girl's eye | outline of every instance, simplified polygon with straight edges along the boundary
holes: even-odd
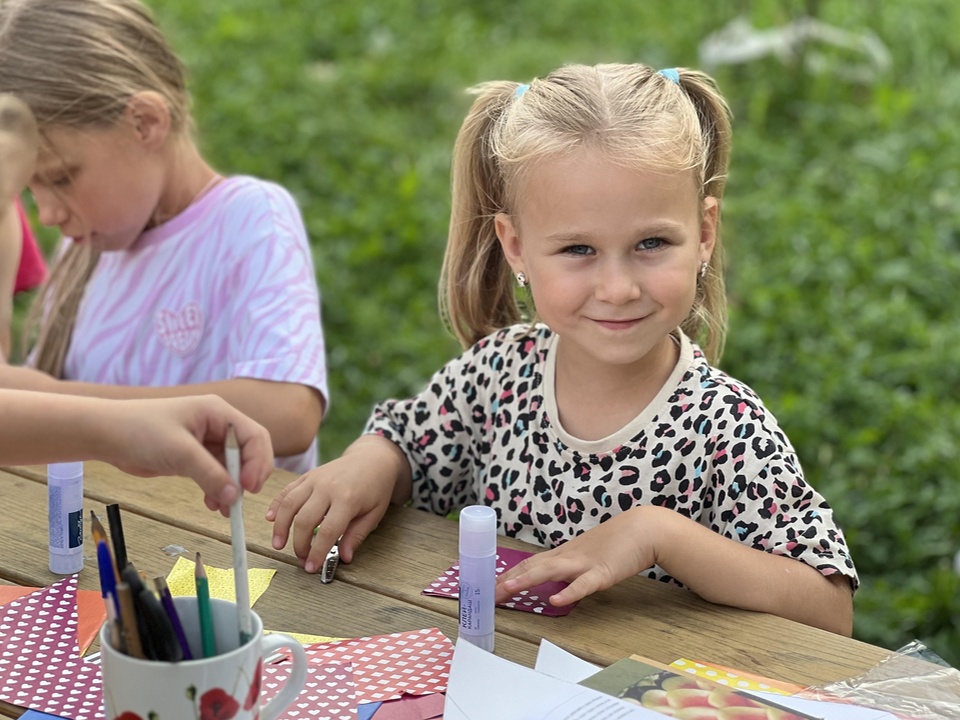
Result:
[[[647,238],[641,241],[638,245],[639,249],[644,250],[656,250],[661,248],[665,244],[665,240],[663,238],[655,237],[653,238]]]
[[[54,187],[65,187],[69,185],[71,181],[71,177],[68,175],[62,175],[52,178],[49,182],[49,184]]]
[[[592,253],[592,249],[588,246],[584,245],[572,245],[564,248],[563,252],[567,254],[579,256],[583,256],[588,255]]]

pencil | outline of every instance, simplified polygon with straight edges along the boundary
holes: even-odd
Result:
[[[145,654],[143,650],[139,633],[132,592],[129,585],[122,581],[116,585],[119,600],[120,618],[127,653],[133,657],[145,659]]]
[[[98,549],[98,562],[100,562],[99,553],[99,546],[102,541],[107,547],[107,553],[114,576],[114,584],[119,581],[119,573],[109,549],[106,532],[101,522],[93,509],[90,510],[91,522],[91,529],[95,545]]]
[[[114,503],[106,506],[106,508],[113,546],[115,565],[117,572],[126,567],[127,563],[127,555],[120,513],[120,508],[118,504]]]
[[[227,431],[225,446],[225,456],[228,473],[238,490],[238,495],[230,510],[231,537],[240,644],[245,645],[252,637],[252,620],[250,608],[249,588],[242,501],[242,487],[240,483],[240,453],[234,426],[230,424]]]
[[[196,584],[199,620],[201,633],[202,651],[204,657],[213,657],[216,653],[216,641],[210,602],[208,579],[199,552],[197,552],[196,559],[195,580]]]
[[[178,642],[181,648],[183,655],[183,659],[188,660],[193,659],[191,651],[169,589],[165,580],[162,576],[157,576],[154,581],[161,603],[171,622]]]

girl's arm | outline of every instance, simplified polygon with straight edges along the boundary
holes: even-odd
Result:
[[[622,513],[553,550],[530,557],[498,579],[498,603],[518,592],[549,580],[569,580],[569,586],[549,599],[553,605],[566,605],[656,565],[705,599],[712,602],[772,614],[845,635],[852,633],[852,590],[849,578],[839,574],[827,576],[800,561],[755,549],[727,538],[672,510],[655,506],[639,506]]]
[[[270,433],[275,453],[281,456],[298,454],[309,448],[319,428],[324,409],[324,402],[319,392],[305,385],[245,378],[235,378],[221,381],[164,387],[111,385],[59,380],[36,370],[8,367],[0,368],[0,387],[110,399],[150,399],[184,397],[210,394],[219,396],[266,428]]]
[[[20,464],[98,459],[103,460],[140,476],[171,475],[192,477],[204,491],[206,504],[212,509],[225,509],[237,498],[237,490],[220,460],[228,426],[234,426],[241,451],[241,484],[246,491],[258,492],[272,470],[273,456],[268,435],[264,429],[219,398],[210,396],[163,400],[119,401],[0,389],[0,464]]]
[[[5,206],[0,207],[0,362],[7,362],[11,348],[11,330],[14,286],[20,261],[22,240],[20,223],[14,202],[6,202]]]

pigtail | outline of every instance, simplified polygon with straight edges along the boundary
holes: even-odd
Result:
[[[34,367],[57,378],[62,378],[64,366],[79,308],[87,284],[99,260],[99,252],[93,251],[86,245],[72,244],[59,257],[48,280],[41,289],[30,310],[26,322],[23,344],[27,344],[30,338],[36,337],[32,350]]]
[[[728,173],[732,134],[730,109],[711,78],[704,73],[684,69],[678,73],[680,87],[693,104],[699,121],[702,140],[702,197],[715,197],[721,207]],[[698,338],[710,362],[715,365],[722,355],[725,342],[727,323],[727,304],[724,277],[724,247],[720,237],[720,215],[718,215],[717,238],[712,256],[705,273],[698,281],[697,293],[691,313],[681,327],[688,336]]]
[[[495,230],[494,216],[506,210],[504,180],[498,161],[491,150],[492,136],[515,95],[517,84],[510,82],[483,83],[472,91],[478,95],[459,131],[454,149],[452,167],[452,203],[448,242],[444,257],[439,286],[441,312],[445,325],[466,348],[490,333],[519,321],[521,314],[514,292],[510,268],[503,255]]]

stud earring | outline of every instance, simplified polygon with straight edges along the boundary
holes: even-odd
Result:
[[[702,261],[699,272],[699,277],[704,278],[706,274],[708,266],[708,261]]]
[[[524,272],[517,272],[515,276],[518,286],[522,288],[527,286],[528,282]]]

